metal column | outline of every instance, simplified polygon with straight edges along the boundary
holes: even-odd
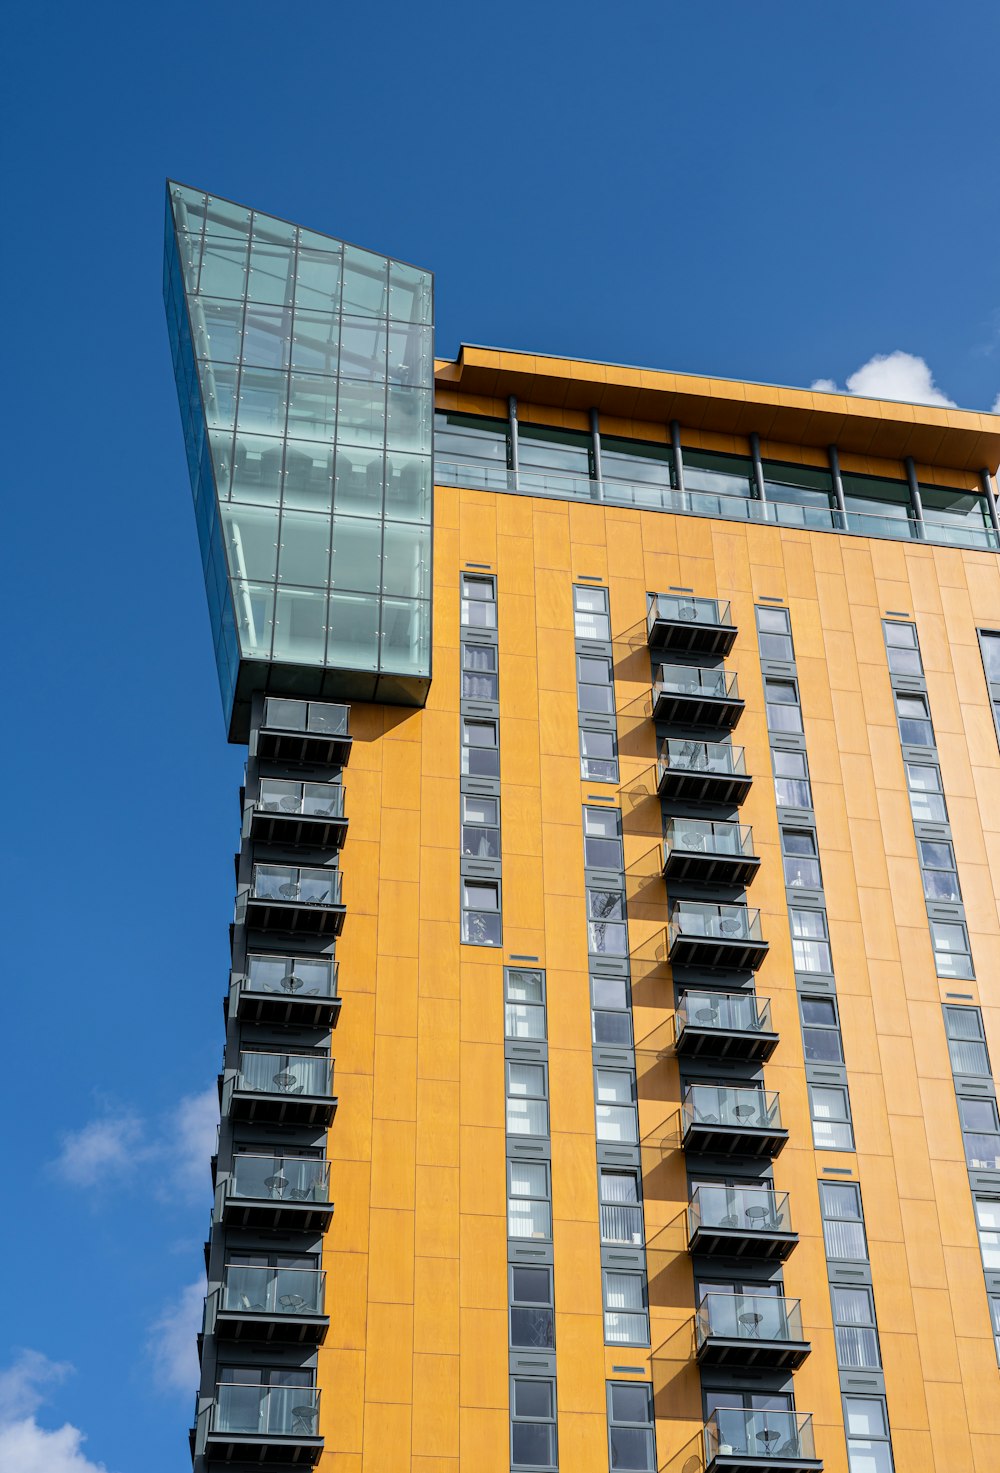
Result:
[[[755,432],[750,434],[749,438],[754,478],[758,500],[764,504],[767,500],[762,461],[760,451],[760,442],[759,435]]]
[[[846,506],[840,466],[838,449],[836,445],[829,445],[828,450],[828,457],[834,493],[838,512],[843,530],[848,530]]]
[[[917,521],[921,528],[921,537],[923,533],[924,519],[922,501],[920,495],[919,486],[914,459],[907,456],[904,461],[909,487],[912,506],[916,514]]]
[[[517,407],[517,401],[515,396],[511,395],[508,399],[508,469],[513,479],[514,489],[518,489],[519,473],[519,453]]]
[[[676,489],[683,493],[685,489],[680,425],[677,420],[672,420],[669,425],[673,455],[673,465],[676,484]]]
[[[601,454],[601,445],[599,425],[599,414],[597,408],[591,408],[589,413],[593,478],[597,486],[591,490],[592,499],[599,500],[603,499],[603,478]]]
[[[1000,520],[998,520],[998,512],[995,492],[991,473],[986,467],[980,471],[980,480],[987,503],[994,532],[1000,536]]]

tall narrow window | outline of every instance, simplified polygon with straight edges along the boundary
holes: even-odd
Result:
[[[851,1473],[894,1473],[885,1398],[845,1396],[843,1400],[845,1427]]]
[[[789,888],[805,888],[818,889],[822,887],[822,881],[815,830],[807,828],[788,828],[782,827],[781,835],[785,882]]]
[[[552,1274],[548,1267],[523,1266],[511,1265],[510,1270],[510,1343],[512,1347],[524,1349],[552,1349],[555,1343]]]
[[[944,1012],[946,1031],[953,1073],[991,1078],[991,1071],[980,1009],[970,1006],[946,1006]]]
[[[804,1054],[807,1063],[842,1064],[844,1057],[835,999],[826,997],[799,996]]]
[[[619,777],[617,737],[614,732],[585,727],[580,728],[581,776],[595,782],[618,783]]]
[[[544,984],[544,974],[540,971],[521,969],[505,969],[505,1030],[507,1038],[516,1039],[544,1040],[546,1036],[546,1018]]]
[[[508,1160],[508,1236],[513,1239],[551,1240],[551,1225],[551,1202],[548,1163],[524,1161],[517,1158]]]
[[[915,822],[945,823],[949,820],[942,787],[940,770],[936,764],[906,762],[905,766],[912,817]]]
[[[633,1038],[628,979],[621,977],[592,976],[591,981],[592,1019],[592,1030],[593,1042],[598,1045],[632,1048]]]
[[[872,1291],[867,1287],[847,1287],[831,1284],[831,1293],[838,1364],[841,1368],[880,1368],[881,1362]]]
[[[976,1197],[974,1203],[982,1257],[984,1268],[989,1272],[1000,1272],[1000,1199]]]
[[[493,577],[467,574],[461,574],[461,622],[463,626],[475,628],[492,629],[497,628],[496,585]]]
[[[495,778],[500,776],[498,729],[496,721],[464,718],[462,724],[462,775]]]
[[[625,919],[624,896],[621,891],[588,887],[587,893],[589,950],[593,955],[627,956],[627,925]]]
[[[648,1383],[638,1382],[617,1383],[611,1382],[608,1386],[609,1465],[613,1473],[626,1470],[630,1473],[654,1473],[656,1466],[652,1388]]]
[[[552,1379],[516,1377],[511,1380],[511,1466],[516,1469],[548,1470],[557,1468],[557,1441],[555,1383]]]
[[[919,693],[905,693],[894,691],[900,737],[902,742],[909,745],[928,747],[935,747],[935,741],[927,697]]]
[[[868,1254],[860,1194],[860,1190],[855,1183],[821,1182],[819,1188],[826,1254],[828,1259],[868,1263]]]
[[[975,975],[972,960],[968,934],[965,924],[960,921],[947,922],[932,920],[930,924],[936,971],[939,977],[954,979],[972,979]]]
[[[778,806],[802,809],[812,809],[812,798],[806,753],[778,748],[773,748],[772,759],[775,781],[776,799]]]
[[[637,1171],[599,1166],[599,1187],[601,1240],[604,1244],[642,1246],[644,1239],[643,1217]]]
[[[507,1135],[522,1135],[544,1137],[549,1134],[546,1069],[543,1064],[515,1062],[507,1062]]]
[[[498,700],[497,646],[492,644],[477,644],[463,643],[461,647],[462,653],[462,699]]]
[[[889,669],[893,674],[920,677],[924,674],[914,625],[910,624],[887,622],[884,627]]]
[[[468,944],[491,946],[500,946],[502,939],[502,930],[500,908],[500,886],[498,881],[482,881],[465,878],[462,884],[462,941]]]
[[[462,852],[464,856],[488,859],[500,859],[499,799],[462,794]]]
[[[615,708],[613,678],[611,662],[606,658],[580,655],[577,659],[578,708],[582,713],[614,714]]]
[[[584,862],[587,867],[620,871],[623,867],[623,853],[621,836],[621,815],[616,807],[584,807],[583,812],[584,842]]]
[[[933,901],[959,901],[961,897],[953,847],[950,842],[942,840],[917,839],[917,844],[922,873],[924,893],[926,898]]]
[[[967,1163],[971,1170],[1000,1170],[1000,1118],[995,1100],[990,1098],[966,1098],[960,1097],[958,1101],[960,1119]]]
[[[762,659],[790,662],[794,659],[794,652],[788,610],[784,608],[758,606],[756,610],[759,650]]]
[[[803,730],[797,683],[791,679],[778,679],[767,677],[764,682],[765,705],[768,729],[772,732],[801,734]]]
[[[624,1272],[604,1270],[605,1340],[606,1344],[642,1346],[649,1344],[649,1328],[646,1296],[645,1275],[641,1272]]]
[[[794,970],[802,972],[813,973],[817,972],[828,973],[832,971],[832,962],[829,943],[827,937],[827,924],[825,912],[818,909],[791,908],[789,912],[791,927]]]
[[[608,594],[606,589],[594,586],[574,585],[573,592],[575,637],[579,639],[606,642],[611,639]]]
[[[854,1146],[848,1095],[846,1087],[811,1085],[809,1089],[811,1108],[814,1145],[817,1149],[853,1150]]]
[[[638,1126],[635,1102],[635,1077],[631,1071],[600,1068],[595,1071],[596,1117],[597,1142],[620,1144],[636,1144],[638,1140]]]

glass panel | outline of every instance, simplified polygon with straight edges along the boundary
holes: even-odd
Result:
[[[344,249],[342,299],[344,313],[362,316],[386,316],[388,305],[388,261],[372,253],[347,245]]]
[[[336,456],[336,475],[335,502],[337,510],[359,516],[378,517],[382,515],[384,471],[384,455],[382,450],[351,446],[344,448],[338,445]]]
[[[325,588],[329,579],[331,528],[328,518],[287,510],[282,517],[280,530],[279,581],[314,588]]]
[[[315,665],[323,663],[326,641],[327,596],[324,589],[279,589],[276,596],[273,651],[274,658]]]
[[[326,662],[349,669],[372,670],[377,667],[378,651],[379,607],[372,594],[359,594],[334,592],[329,595],[329,632]]]
[[[337,421],[338,382],[332,378],[292,373],[291,377],[288,406],[288,434],[290,438],[332,442]]]
[[[331,314],[337,310],[340,300],[341,270],[341,257],[330,242],[330,249],[319,251],[300,243],[296,267],[295,296],[296,311],[303,309]]]
[[[329,376],[337,375],[339,360],[339,323],[336,317],[326,313],[306,311],[296,307],[291,345],[291,365],[293,370]]]
[[[431,461],[429,456],[412,454],[390,447],[386,454],[386,481],[385,514],[388,519],[404,522],[429,523],[431,502]]]
[[[293,297],[293,282],[294,252],[290,247],[278,245],[255,238],[251,246],[248,297],[255,302],[290,307]]]

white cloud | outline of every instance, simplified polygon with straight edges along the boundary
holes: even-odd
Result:
[[[899,350],[886,354],[876,354],[846,379],[846,392],[855,395],[943,407],[956,407],[955,402],[944,394],[935,384],[931,370],[923,357]],[[810,386],[815,390],[823,392],[844,392],[831,379],[818,379]]]
[[[72,1370],[70,1366],[52,1361],[38,1351],[27,1350],[20,1353],[12,1367],[0,1374],[0,1467],[18,1473],[108,1473],[105,1464],[92,1462],[81,1450],[85,1437],[81,1430],[68,1423],[53,1431],[38,1425],[34,1415],[45,1397],[44,1388],[63,1380]]]
[[[163,1199],[202,1197],[210,1185],[209,1162],[214,1149],[219,1110],[217,1087],[213,1085],[201,1093],[183,1097],[172,1110],[152,1122],[126,1110],[110,1111],[63,1137],[60,1152],[51,1164],[54,1171],[69,1185],[97,1190],[136,1178],[138,1168],[143,1166],[142,1184]]]
[[[183,1289],[175,1302],[166,1308],[152,1325],[147,1344],[153,1362],[156,1384],[161,1391],[177,1391],[190,1395],[198,1384],[199,1366],[197,1351],[197,1335],[201,1327],[206,1286],[203,1277]]]
[[[1000,394],[998,394],[991,407],[989,412],[993,414],[1000,414]]]

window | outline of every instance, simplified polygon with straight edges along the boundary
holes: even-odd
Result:
[[[620,814],[618,809],[613,807],[599,808],[584,807],[583,812],[584,846],[584,861],[586,867],[616,870],[620,872],[623,868],[623,851],[620,833]]]
[[[958,1098],[958,1106],[967,1163],[970,1169],[983,1170],[1000,1170],[1000,1118],[998,1114],[996,1101],[990,1098]]]
[[[838,1363],[841,1368],[881,1368],[881,1363],[872,1292],[868,1287],[842,1287],[831,1283],[831,1295]]]
[[[844,1396],[843,1400],[845,1429],[847,1438],[850,1473],[894,1473],[885,1398]]]
[[[498,697],[498,653],[496,645],[473,644],[463,643],[461,647],[462,653],[462,684],[461,693],[463,698],[497,701]]]
[[[656,1466],[652,1388],[648,1383],[635,1381],[627,1383],[608,1383],[609,1466],[613,1473],[619,1471],[630,1473],[655,1473]]]
[[[508,425],[506,420],[447,413],[438,410],[435,414],[435,449],[442,458],[465,464],[483,464],[495,466],[503,473],[506,469],[508,461],[507,441]]]
[[[789,913],[791,927],[794,970],[804,972],[832,972],[832,961],[828,939],[826,915],[824,911],[790,908]]]
[[[500,772],[497,722],[486,720],[464,719],[462,725],[462,775],[492,778],[499,777]]]
[[[788,609],[783,608],[758,606],[756,612],[760,657],[764,659],[787,661],[794,661],[794,654]]]
[[[591,978],[592,1022],[592,1037],[595,1044],[631,1048],[633,1039],[628,980],[621,977],[608,978],[595,976]]]
[[[966,927],[961,921],[947,922],[932,920],[930,926],[937,975],[944,978],[961,979],[971,979],[975,977]]]
[[[807,1063],[843,1063],[843,1051],[835,1000],[828,998],[801,996],[800,1001],[804,1055]]]
[[[484,881],[465,879],[462,886],[462,939],[466,944],[497,946],[501,944],[500,886],[498,881]]]
[[[609,1244],[641,1246],[644,1240],[643,1216],[637,1171],[599,1166],[600,1229],[602,1243]]]
[[[619,771],[617,757],[617,738],[614,732],[589,728],[580,728],[581,776],[592,781],[617,783],[619,779]]]
[[[949,821],[942,789],[940,769],[934,764],[915,763],[907,762],[905,766],[912,817],[915,822],[943,823]]]
[[[574,585],[573,592],[575,637],[579,639],[601,641],[611,641],[608,596],[607,590],[600,587]]]
[[[548,1164],[543,1162],[526,1162],[511,1158],[508,1162],[508,1234],[509,1238],[551,1240],[551,1212]]]
[[[513,1348],[554,1349],[554,1317],[551,1270],[546,1267],[532,1267],[510,1266],[510,1343]]]
[[[624,910],[624,897],[621,891],[587,888],[588,921],[588,943],[590,952],[596,955],[627,956],[627,929]]]
[[[809,888],[818,889],[823,887],[815,832],[811,829],[801,829],[781,828],[781,834],[784,870],[786,886],[793,888]]]
[[[519,423],[518,469],[522,475],[531,475],[531,485],[541,483],[559,487],[559,480],[550,483],[544,472],[555,472],[560,475],[574,475],[580,478],[589,478],[592,440],[589,434],[565,429]]]
[[[900,737],[903,743],[919,746],[934,747],[935,741],[927,699],[923,694],[905,694],[894,690]]]
[[[802,734],[803,728],[796,681],[791,680],[764,678],[765,703],[768,729],[773,732],[780,732]]]
[[[1000,684],[1000,632],[980,630],[979,635],[985,672],[988,682]]]
[[[989,1295],[989,1305],[991,1322],[998,1361],[1000,1361],[1000,1295]]]
[[[608,714],[614,714],[615,704],[611,661],[602,657],[577,656],[578,709],[582,712]]]
[[[974,1203],[982,1257],[984,1267],[987,1271],[994,1272],[1000,1271],[1000,1199],[981,1198],[976,1197]]]
[[[644,1346],[649,1344],[649,1331],[646,1295],[645,1275],[641,1272],[624,1272],[603,1270],[605,1344]]]
[[[638,1140],[638,1127],[635,1103],[635,1078],[631,1071],[600,1068],[595,1071],[596,1121],[596,1135],[599,1143],[622,1144],[636,1144]]]
[[[511,1465],[518,1469],[554,1469],[557,1465],[557,1438],[555,1404],[555,1382],[549,1379],[516,1377],[511,1380]]]
[[[812,798],[806,754],[778,748],[772,750],[772,761],[775,780],[776,800],[778,806],[805,809],[812,809]]]
[[[814,1145],[818,1149],[854,1150],[848,1093],[843,1087],[810,1085],[809,1089]]]
[[[923,668],[919,651],[915,626],[911,624],[885,622],[883,626],[889,666],[891,673],[918,677],[923,675]]]
[[[940,901],[957,901],[962,898],[955,863],[954,851],[951,843],[946,841],[918,839],[917,844],[922,873],[924,893],[927,900]]]
[[[544,975],[541,971],[517,969],[505,969],[505,1032],[507,1038],[518,1039],[544,1040],[546,1036],[546,1025]]]
[[[826,1254],[829,1259],[867,1263],[868,1255],[859,1187],[855,1183],[825,1182],[819,1184],[820,1199]]]
[[[507,1062],[507,1111],[506,1128],[509,1135],[547,1136],[549,1132],[547,1096],[546,1068],[543,1064]]]
[[[462,855],[491,859],[500,859],[499,799],[462,794]]]
[[[493,629],[497,628],[496,585],[493,577],[461,574],[461,624],[466,627]]]
[[[945,1026],[953,1073],[991,1078],[991,1071],[980,1009],[970,1006],[945,1006],[944,1011]]]

